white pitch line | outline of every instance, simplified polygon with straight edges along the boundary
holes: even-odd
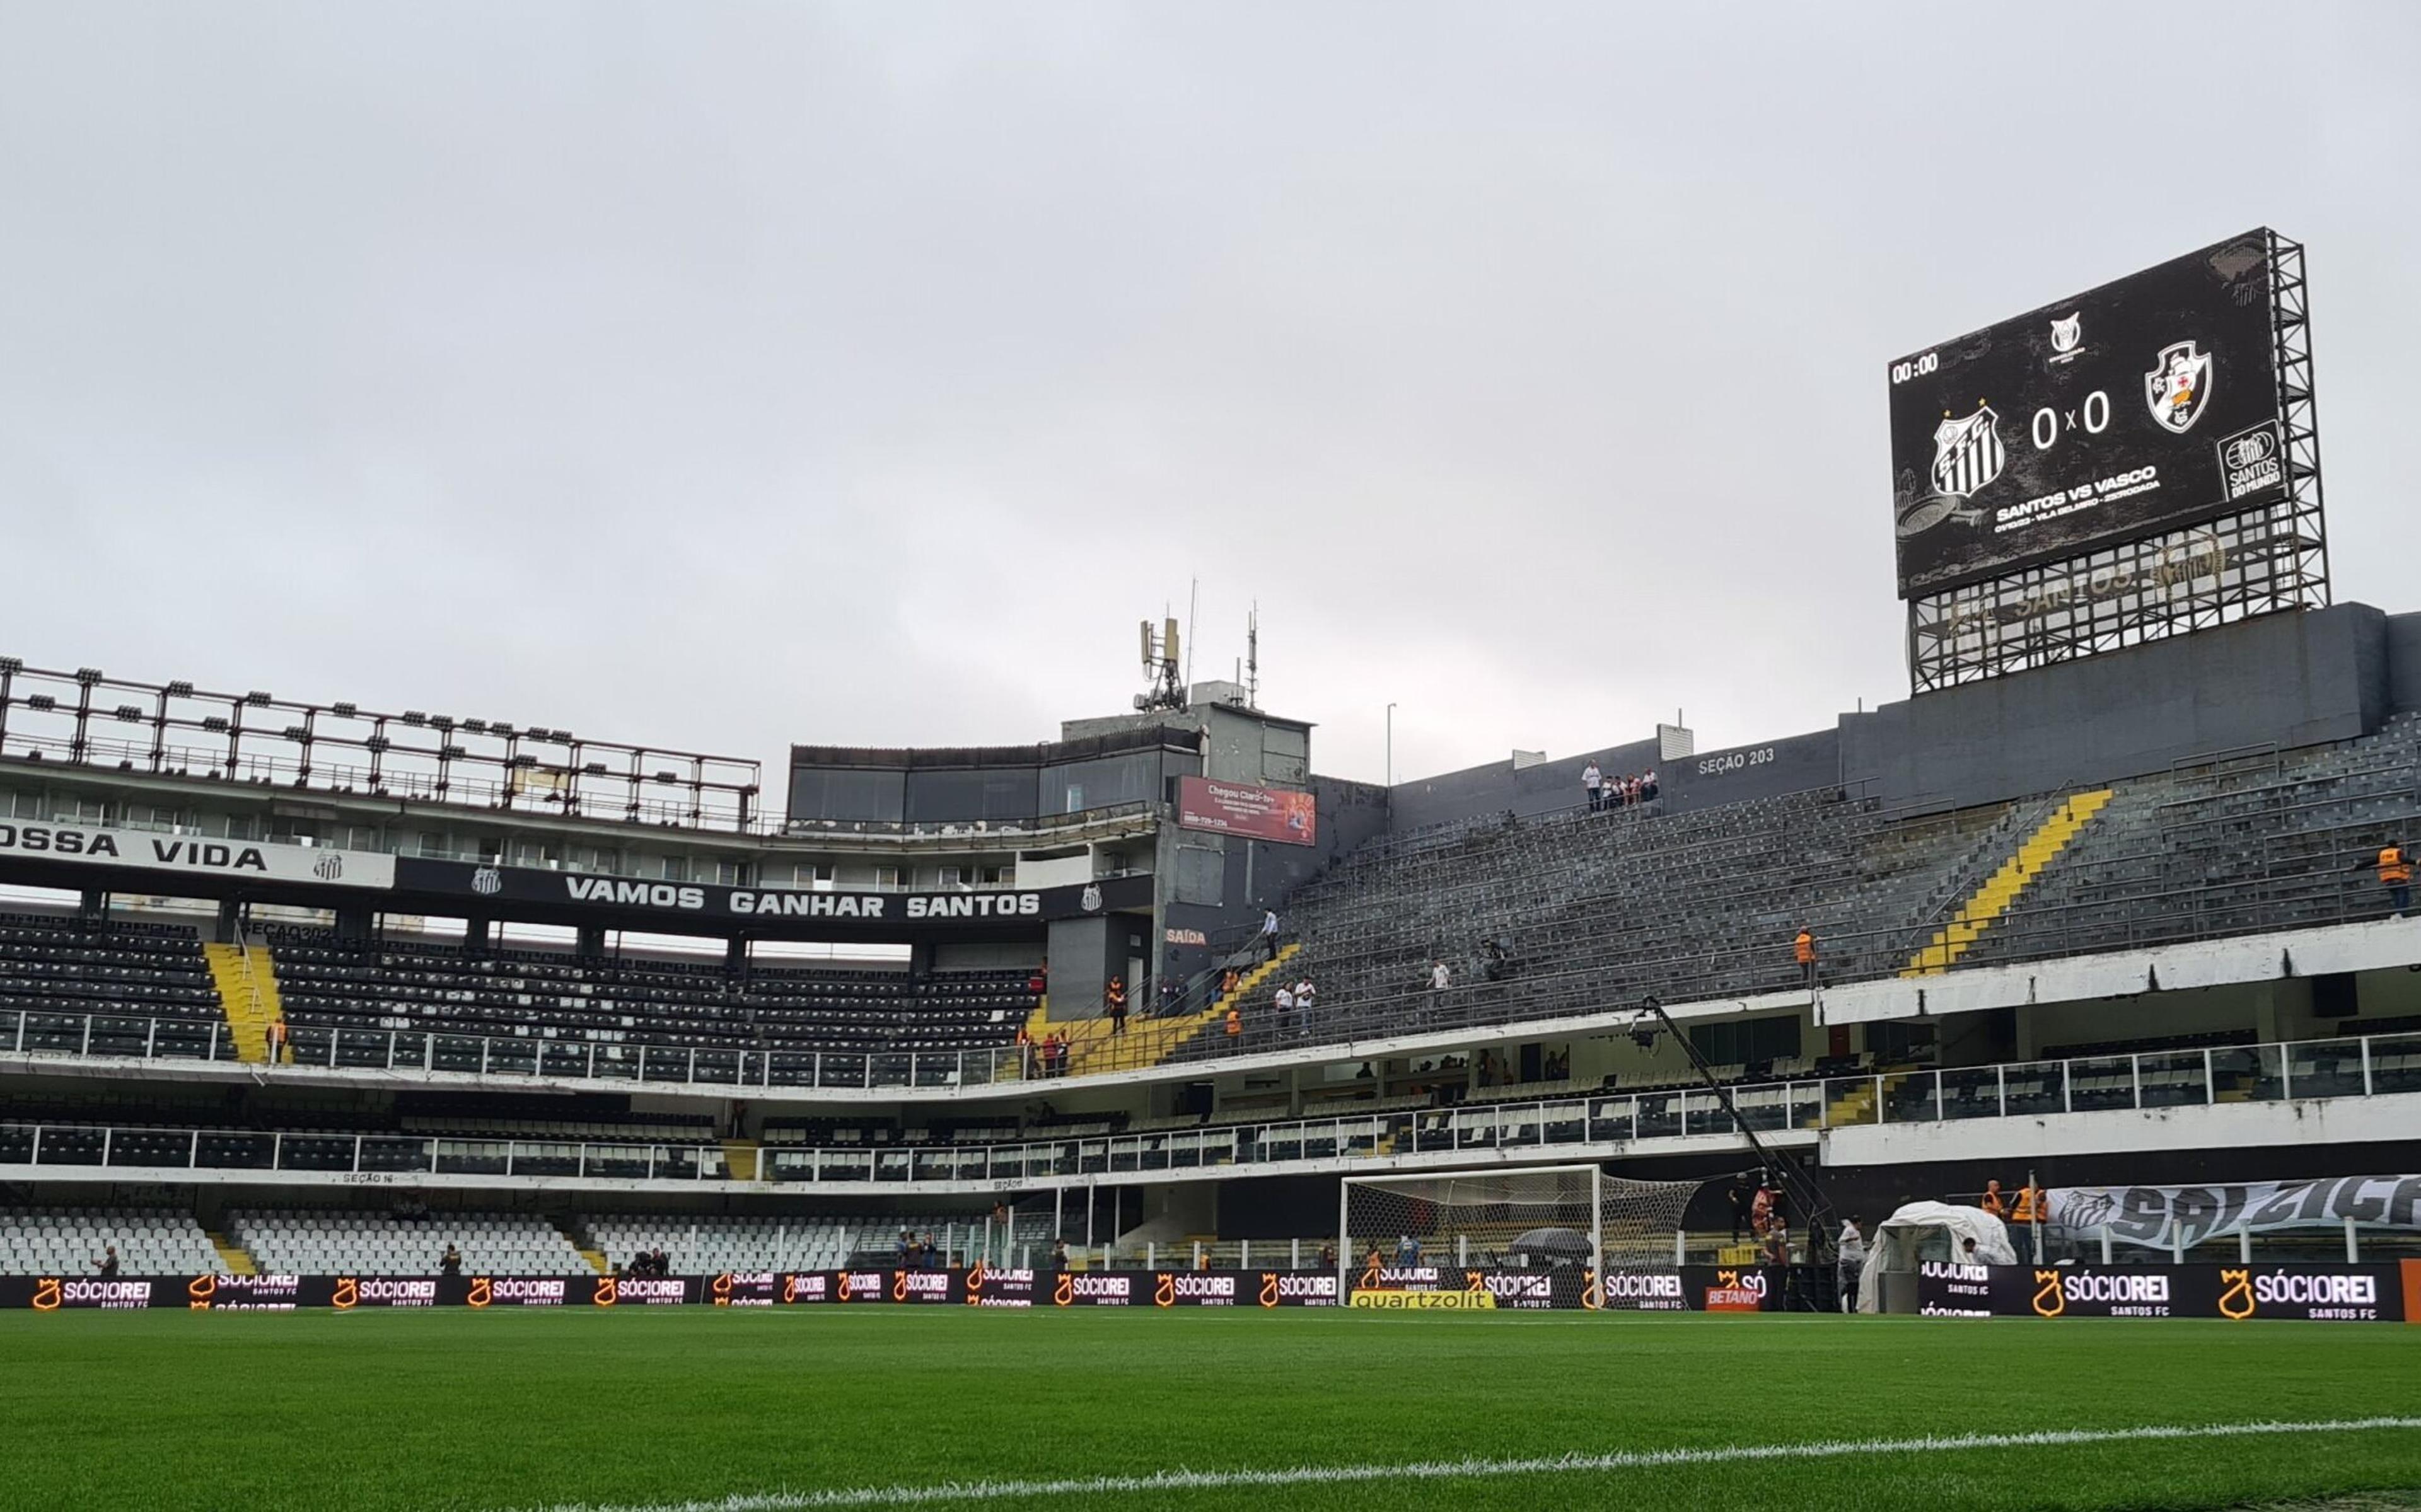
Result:
[[[922,1486],[871,1487],[737,1494],[718,1499],[653,1504],[555,1504],[541,1512],[804,1512],[807,1509],[911,1506],[1030,1498],[1342,1484],[1405,1479],[1458,1479],[1679,1467],[1875,1455],[2265,1436],[2421,1429],[2421,1416],[2376,1416],[2307,1422],[2267,1422],[1999,1433],[1623,1451],[1512,1459],[1469,1458],[1402,1463],[1210,1471],[1171,1470],[1147,1474],[1043,1480],[972,1481]]]

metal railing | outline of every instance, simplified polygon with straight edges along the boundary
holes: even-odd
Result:
[[[1742,1127],[1760,1133],[2002,1117],[2421,1093],[2421,1033],[2085,1056],[1962,1068],[1899,1069],[1731,1085],[1737,1122],[1710,1090],[1675,1088],[1302,1118],[1272,1122],[1041,1137],[1007,1143],[886,1146],[758,1145],[758,1179],[772,1183],[954,1182],[995,1188],[1103,1175],[1217,1168],[1222,1174],[1311,1161],[1619,1145],[1650,1139],[1739,1138]],[[375,1180],[416,1174],[670,1179],[727,1179],[725,1153],[719,1145],[392,1134],[284,1133],[0,1123],[0,1165],[304,1171]]]

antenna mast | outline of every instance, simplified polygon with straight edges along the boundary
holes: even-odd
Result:
[[[1258,709],[1257,688],[1257,606],[1256,600],[1248,615],[1248,647],[1246,659],[1245,703],[1248,708]]]
[[[1150,619],[1140,621],[1140,657],[1151,689],[1133,697],[1133,707],[1139,713],[1159,710],[1183,710],[1187,706],[1187,693],[1181,678],[1181,638],[1176,618],[1168,615],[1157,634]]]

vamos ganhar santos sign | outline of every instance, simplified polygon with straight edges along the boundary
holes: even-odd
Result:
[[[1153,880],[1147,874],[1106,879],[1097,882],[1036,889],[993,889],[926,893],[831,891],[733,887],[405,858],[397,866],[396,889],[406,895],[434,895],[476,912],[480,903],[533,905],[550,914],[638,913],[732,926],[857,926],[868,932],[911,928],[1035,924],[1149,906]]]

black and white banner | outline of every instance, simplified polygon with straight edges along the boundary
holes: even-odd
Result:
[[[83,867],[119,868],[240,881],[252,880],[322,886],[383,890],[394,886],[397,860],[389,854],[82,825],[0,821],[0,863],[65,864]]]
[[[760,889],[644,880],[404,857],[395,867],[398,892],[450,900],[466,912],[478,912],[481,902],[538,906],[554,914],[637,915],[774,928],[789,926],[847,927],[889,930],[1036,924],[1150,905],[1152,878],[1131,876],[1060,887],[921,893]]]
[[[2296,1228],[2342,1228],[2350,1219],[2359,1227],[2421,1229],[2421,1176],[2377,1176],[2195,1186],[2062,1187],[2049,1190],[2051,1224],[2077,1236],[2097,1235],[2106,1227],[2113,1241],[2165,1251],[2193,1248],[2207,1238],[2244,1230],[2256,1235]]]

